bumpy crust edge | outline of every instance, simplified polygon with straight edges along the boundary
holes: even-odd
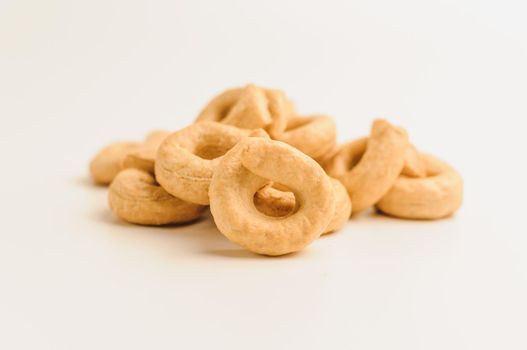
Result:
[[[459,209],[462,203],[463,195],[463,181],[461,176],[455,169],[445,162],[431,155],[424,155],[428,176],[423,178],[413,178],[405,176],[400,176],[396,181],[388,193],[377,203],[376,207],[383,213],[393,216],[406,219],[440,219],[451,215]]]
[[[109,206],[116,215],[127,222],[143,225],[164,225],[174,223],[182,223],[191,221],[197,219],[206,207],[186,202],[171,195],[158,185],[153,176],[147,172],[137,169],[125,169],[118,174],[112,182],[109,188],[108,198]]]
[[[320,166],[313,160],[301,152],[282,142],[250,137],[242,141],[225,155],[214,174],[209,190],[211,211],[218,229],[230,240],[255,253],[273,256],[286,254],[300,250],[319,237],[329,223],[334,209],[334,201],[331,181]],[[277,218],[266,216],[257,210],[253,202],[254,194],[270,181],[275,181],[291,189],[298,202],[298,209],[294,213],[283,218]]]
[[[343,146],[338,153],[326,167],[328,174],[340,180],[346,188],[350,197],[353,207],[353,212],[356,213],[372,206],[382,198],[393,185],[403,168],[404,164],[405,153],[408,146],[408,140],[406,134],[400,131],[389,123],[383,120],[376,120],[373,124],[371,134],[368,139],[360,139]]]

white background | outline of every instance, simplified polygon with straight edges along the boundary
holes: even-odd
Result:
[[[527,349],[527,259],[525,139],[527,108],[527,9],[524,1],[441,0],[263,1],[0,0],[0,213],[0,349]],[[381,116],[406,127],[417,147],[446,159],[459,169],[466,181],[464,206],[454,218],[435,222],[415,222],[391,219],[367,213],[349,222],[342,231],[319,240],[303,252],[280,258],[264,258],[247,253],[225,239],[214,227],[210,217],[188,227],[154,228],[133,226],[118,221],[106,207],[106,189],[93,187],[87,176],[88,160],[101,146],[119,139],[141,139],[150,128],[178,129],[192,122],[201,107],[218,91],[250,82],[286,90],[302,113],[325,112],[337,119],[341,142],[366,134],[372,119]]]

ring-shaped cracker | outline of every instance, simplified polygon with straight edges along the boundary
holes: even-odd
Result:
[[[354,214],[376,204],[389,190],[403,169],[408,142],[407,135],[396,128],[386,121],[377,119],[373,124],[370,137],[354,141],[343,146],[331,161],[327,164],[326,169],[329,175],[341,181],[346,188],[352,202]]]
[[[103,185],[109,185],[115,177],[122,169],[122,162],[129,153],[139,150],[141,146],[141,144],[137,142],[118,142],[109,145],[100,150],[91,161],[89,166],[91,177],[96,184]]]
[[[331,177],[333,188],[334,197],[335,203],[335,208],[330,222],[322,234],[332,233],[340,229],[349,219],[352,213],[352,203],[346,189],[340,181]]]
[[[171,195],[162,188],[155,180],[153,175],[145,171],[131,168],[121,171],[114,179],[109,187],[108,198],[109,205],[116,215],[127,222],[144,225],[163,225],[173,223],[182,223],[194,220],[200,216],[205,207],[187,202],[177,198]]]
[[[245,129],[254,129],[261,128],[265,130],[272,136],[278,135],[285,130],[288,116],[294,109],[283,92],[279,90],[261,88],[249,83],[246,87],[231,89],[226,91],[213,98],[200,113],[195,122],[210,121],[215,121]]]
[[[445,162],[431,155],[423,155],[427,171],[427,176],[423,178],[414,178],[406,176],[400,176],[388,192],[376,205],[379,210],[391,216],[408,219],[438,219],[449,216],[459,209],[462,203],[463,191],[463,181],[461,176],[455,169]]]
[[[414,145],[409,144],[405,154],[405,161],[404,166],[402,171],[402,175],[413,177],[425,177],[427,174],[426,161],[421,153],[416,149]]]
[[[332,118],[325,116],[316,116],[306,117],[296,116],[288,119],[286,130],[281,134],[276,137],[277,140],[282,141],[298,149],[312,158],[316,160],[322,157],[327,153],[334,149],[336,145],[336,124]]]
[[[341,145],[337,143],[335,143],[335,144],[332,148],[327,151],[322,155],[316,158],[314,158],[324,169],[326,168],[326,164],[331,161],[336,154],[340,151]]]
[[[143,170],[154,175],[156,153],[162,141],[171,133],[163,130],[156,130],[149,133],[142,144],[135,150],[127,154],[122,161],[122,169],[133,168]]]
[[[215,122],[203,122],[193,124],[166,137],[159,147],[155,163],[155,169],[156,179],[166,191],[178,198],[197,204],[208,205],[209,201],[208,189],[214,172],[223,155],[252,131],[246,130]]]
[[[320,236],[329,223],[334,209],[334,201],[331,181],[322,168],[312,159],[296,149],[282,142],[262,138],[248,137],[243,140],[224,156],[214,174],[210,187],[210,209],[219,230],[230,240],[255,253],[274,256],[286,254],[300,250]],[[290,189],[294,194],[297,202],[295,211],[284,217],[273,217],[265,215],[256,209],[253,200],[255,193],[270,181],[279,183]]]

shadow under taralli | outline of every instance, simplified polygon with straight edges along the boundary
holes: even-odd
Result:
[[[204,251],[208,255],[212,255],[220,257],[242,259],[266,259],[264,258],[273,259],[285,259],[297,257],[306,253],[303,251],[295,252],[283,255],[277,256],[269,256],[261,255],[242,249],[223,249],[219,250],[214,250]]]
[[[190,246],[190,251],[201,254],[225,258],[248,259],[265,259],[265,257],[250,252],[237,246],[222,235],[215,225],[210,211],[207,210],[202,217],[187,223],[158,226],[145,226],[128,223],[118,218],[108,209],[102,209],[93,213],[93,218],[106,225],[118,228],[127,228],[129,234],[138,235],[143,239],[147,236],[156,237],[156,239],[163,239],[168,247],[181,245],[181,239],[185,239],[185,246]],[[122,229],[119,233],[122,237]]]
[[[185,251],[198,255],[205,255],[223,259],[244,259],[248,260],[265,259],[282,259],[295,258],[307,254],[305,250],[275,257],[259,255],[246,250],[229,241],[217,228],[209,209],[200,218],[188,223],[159,226],[144,226],[127,223],[117,217],[107,208],[102,208],[91,214],[93,219],[110,227],[119,228],[118,232],[111,229],[110,234],[118,234],[122,240],[123,233],[131,235],[131,240],[152,240],[154,244],[160,244],[163,250],[169,254],[184,247]],[[345,226],[361,231],[367,227],[368,229],[374,225],[378,227],[391,226],[397,226],[416,229],[421,225],[431,222],[427,220],[417,221],[411,221],[387,216],[373,209],[370,209],[353,216]],[[330,240],[347,233],[341,230],[321,236],[319,240]]]
[[[107,189],[107,185],[98,184],[93,181],[89,176],[78,176],[80,177],[75,177],[72,181],[73,184],[79,187],[100,190]]]

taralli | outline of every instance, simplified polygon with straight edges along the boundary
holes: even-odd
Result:
[[[370,137],[366,141],[360,139],[343,146],[326,167],[327,174],[340,180],[346,188],[351,199],[354,214],[374,205],[388,192],[403,169],[408,142],[407,135],[396,128],[386,121],[377,119],[373,124]]]
[[[241,141],[223,157],[214,174],[209,191],[211,212],[218,229],[230,240],[255,253],[274,256],[286,254],[300,250],[320,236],[330,222],[335,203],[331,180],[314,160],[292,147],[284,143],[263,138],[249,137]],[[288,187],[294,194],[297,202],[295,211],[284,217],[274,217],[265,215],[254,206],[254,194],[270,181],[276,182]]]
[[[173,223],[182,223],[194,220],[200,216],[205,207],[198,205],[186,202],[171,195],[158,185],[155,180],[153,175],[147,172],[137,169],[125,169],[118,174],[112,182],[109,188],[108,200],[110,208],[114,211],[117,216],[126,221],[131,223],[145,225],[163,225]]]
[[[413,177],[425,177],[427,174],[426,161],[421,153],[411,144],[409,144],[406,151],[405,155],[405,159],[404,166],[402,171],[402,175]]]
[[[254,85],[250,84],[244,87],[228,90],[213,98],[197,117],[196,122],[209,121],[215,121],[245,129],[253,129],[262,128],[267,131],[270,135],[274,136],[279,134],[285,130],[288,116],[295,109],[287,99],[284,93],[278,90],[260,88]]]
[[[336,231],[340,229],[349,219],[352,213],[352,203],[346,189],[340,181],[336,179],[331,178],[333,189],[335,204],[335,208],[331,219],[323,234],[331,233]]]
[[[155,160],[158,148],[164,139],[170,134],[168,131],[160,130],[149,132],[142,145],[135,150],[127,154],[124,158],[122,164],[122,168],[134,168],[144,170],[154,175]]]
[[[367,147],[368,141],[368,137],[364,137],[342,146],[337,146],[337,148],[326,156],[326,159],[316,160],[328,171],[334,173],[345,173],[349,165],[353,166],[359,162]],[[408,144],[404,157],[404,165],[401,174],[411,177],[426,177],[426,165],[422,155],[412,144]],[[334,159],[342,147],[348,148],[346,153],[348,156],[355,155],[353,159],[349,159],[350,165],[342,160],[346,159],[342,154],[336,159]]]
[[[320,164],[323,168],[325,168],[327,163],[330,162],[333,157],[340,151],[341,145],[340,145],[336,143],[333,147],[322,155],[322,156],[315,158],[315,161]]]
[[[152,148],[157,149],[162,142],[170,133],[169,131],[163,130],[154,130],[150,132],[149,132],[145,138],[143,145],[147,148]]]
[[[90,163],[91,176],[97,184],[110,184],[108,197],[110,208],[123,220],[140,225],[161,225],[191,221],[199,217],[208,204],[218,230],[231,241],[254,253],[272,256],[283,255],[301,250],[322,235],[338,230],[343,227],[353,214],[373,206],[383,214],[406,219],[438,219],[452,215],[462,204],[463,182],[459,173],[448,164],[432,156],[423,154],[410,142],[407,131],[384,120],[375,120],[369,136],[344,144],[338,144],[336,123],[325,115],[298,116],[293,104],[282,91],[250,85],[227,90],[213,98],[202,110],[193,125],[173,133],[162,130],[150,132],[143,142],[126,142],[113,144],[100,151]]]
[[[336,142],[336,126],[334,120],[326,116],[320,116],[304,117],[296,116],[289,119],[286,130],[275,139],[285,142],[294,147],[300,150],[315,160],[322,157],[335,148]]]
[[[173,195],[184,200],[194,203],[204,205],[209,205],[209,186],[214,172],[222,156],[243,138],[249,135],[251,131],[215,122],[200,122],[192,125],[170,135],[163,141],[158,150],[155,165],[156,178],[163,188]]]
[[[411,177],[425,177],[427,172],[426,168],[426,164],[424,159],[422,155],[415,147],[415,146],[409,143],[407,149],[406,149],[404,165],[402,172],[402,174]],[[407,131],[402,127],[396,127],[399,131],[408,137]]]
[[[111,144],[105,147],[95,155],[90,164],[90,173],[93,180],[96,184],[107,185],[111,183],[114,178],[122,169],[122,163],[124,159],[130,152],[134,152],[140,148],[140,143],[132,142],[120,142]]]
[[[254,204],[259,211],[266,215],[276,217],[284,217],[291,213],[295,210],[296,201],[293,193],[289,191],[282,191],[275,188],[270,184],[257,191],[254,197]],[[337,179],[331,179],[332,181],[335,204],[335,209],[331,219],[328,225],[322,234],[330,233],[339,229],[347,222],[351,215],[352,207],[351,201],[345,188]]]
[[[463,194],[463,181],[460,175],[456,170],[446,163],[430,155],[423,155],[427,171],[427,176],[423,178],[413,178],[405,176],[400,176],[396,181],[388,193],[377,203],[376,207],[382,212],[392,216],[408,219],[438,219],[451,215],[461,206]]]

